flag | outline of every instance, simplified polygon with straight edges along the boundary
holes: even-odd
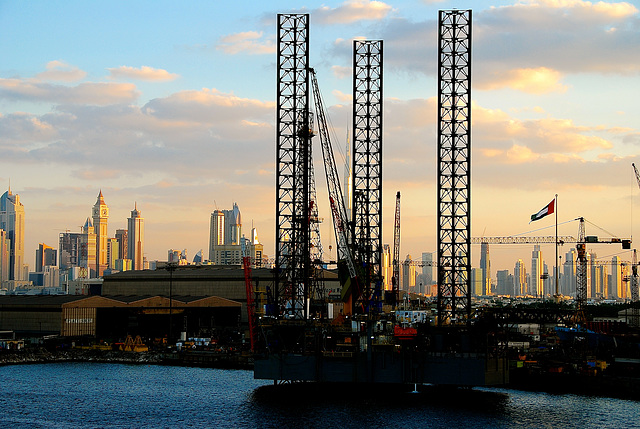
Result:
[[[554,198],[548,205],[543,208],[538,212],[532,215],[531,214],[531,218],[530,222],[538,220],[550,214],[554,213],[554,211],[555,199]]]

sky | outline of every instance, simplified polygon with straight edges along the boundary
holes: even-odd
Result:
[[[640,2],[564,0],[459,1],[244,1],[0,1],[0,190],[19,194],[26,211],[25,260],[32,266],[38,242],[58,248],[58,233],[80,230],[101,190],[110,209],[109,234],[125,226],[135,204],[145,220],[145,253],[148,260],[166,260],[168,249],[186,249],[190,260],[200,248],[207,255],[210,213],[216,209],[230,209],[236,201],[242,213],[244,235],[255,225],[266,254],[274,257],[275,228],[276,94],[276,13],[310,13],[310,64],[315,68],[333,129],[333,144],[340,171],[344,162],[347,128],[351,122],[352,42],[355,38],[384,39],[383,242],[392,246],[396,191],[401,191],[401,255],[419,259],[422,252],[437,252],[437,25],[438,9],[473,9],[472,49],[471,236],[554,235],[554,216],[529,224],[530,217],[557,196],[559,235],[578,235],[577,216],[587,219],[586,235],[629,238],[639,229],[640,193],[631,164],[640,164]],[[322,159],[314,163],[326,260],[336,258]],[[513,268],[518,257],[530,265],[532,245],[493,245],[491,251],[492,270]],[[630,261],[631,253],[609,245],[593,245],[600,260],[616,255]],[[542,247],[544,259],[553,266],[553,244]],[[479,248],[472,246],[472,265],[479,266]]]

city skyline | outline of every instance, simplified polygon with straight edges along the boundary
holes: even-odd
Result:
[[[188,249],[189,256],[208,247],[210,213],[238,201],[246,223],[254,222],[267,255],[275,256],[275,19],[278,12],[310,13],[310,56],[334,124],[334,151],[344,152],[346,129],[350,124],[351,40],[356,37],[385,40],[383,175],[383,244],[393,243],[394,193],[402,191],[401,257],[436,251],[436,28],[438,8],[473,8],[471,236],[554,235],[552,216],[528,225],[531,216],[558,194],[559,235],[577,235],[577,223],[564,223],[581,216],[619,237],[632,237],[640,198],[630,162],[639,163],[640,131],[633,115],[640,71],[640,17],[638,2],[535,1],[497,1],[478,7],[477,2],[379,2],[361,1],[313,2],[301,9],[295,1],[252,5],[193,3],[176,7],[170,2],[146,3],[104,2],[98,15],[76,2],[54,5],[44,2],[3,4],[0,15],[0,35],[4,59],[0,73],[0,187],[20,195],[26,213],[25,260],[30,266],[39,242],[56,247],[59,232],[79,230],[100,188],[109,204],[109,236],[126,227],[132,203],[139,203],[145,218],[145,252],[148,260],[166,260],[167,249]],[[492,278],[521,258],[529,267],[532,245],[495,245],[491,246]],[[335,247],[321,164],[315,161],[323,248]],[[593,247],[598,255],[630,260],[630,253],[607,247]],[[553,266],[554,245],[541,245],[547,265]],[[479,266],[480,245],[472,246],[472,266]],[[605,232],[587,229],[589,235],[611,236]]]

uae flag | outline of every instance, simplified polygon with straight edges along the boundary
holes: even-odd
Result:
[[[548,205],[543,208],[538,212],[532,215],[531,214],[531,218],[530,222],[532,222],[541,219],[546,216],[550,214],[554,213],[554,211],[555,199],[548,204]]]

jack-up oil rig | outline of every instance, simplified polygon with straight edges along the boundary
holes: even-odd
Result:
[[[438,178],[437,197],[438,219],[437,283],[437,301],[435,313],[405,307],[399,298],[400,192],[396,199],[392,291],[383,290],[382,253],[383,42],[379,40],[353,40],[353,119],[351,141],[353,188],[348,212],[336,168],[326,115],[314,68],[309,65],[309,14],[278,14],[277,101],[276,255],[273,286],[267,289],[263,300],[254,300],[248,257],[244,261],[255,378],[272,380],[276,383],[299,381],[377,383],[404,383],[473,386],[508,384],[506,315],[496,312],[472,313],[470,276],[471,266],[470,168],[471,156],[471,10],[450,10],[438,12]],[[337,270],[341,288],[341,304],[336,306],[328,300],[324,285],[327,263],[322,260],[311,139],[319,135],[337,246]],[[256,317],[256,301],[261,301],[261,317]]]

